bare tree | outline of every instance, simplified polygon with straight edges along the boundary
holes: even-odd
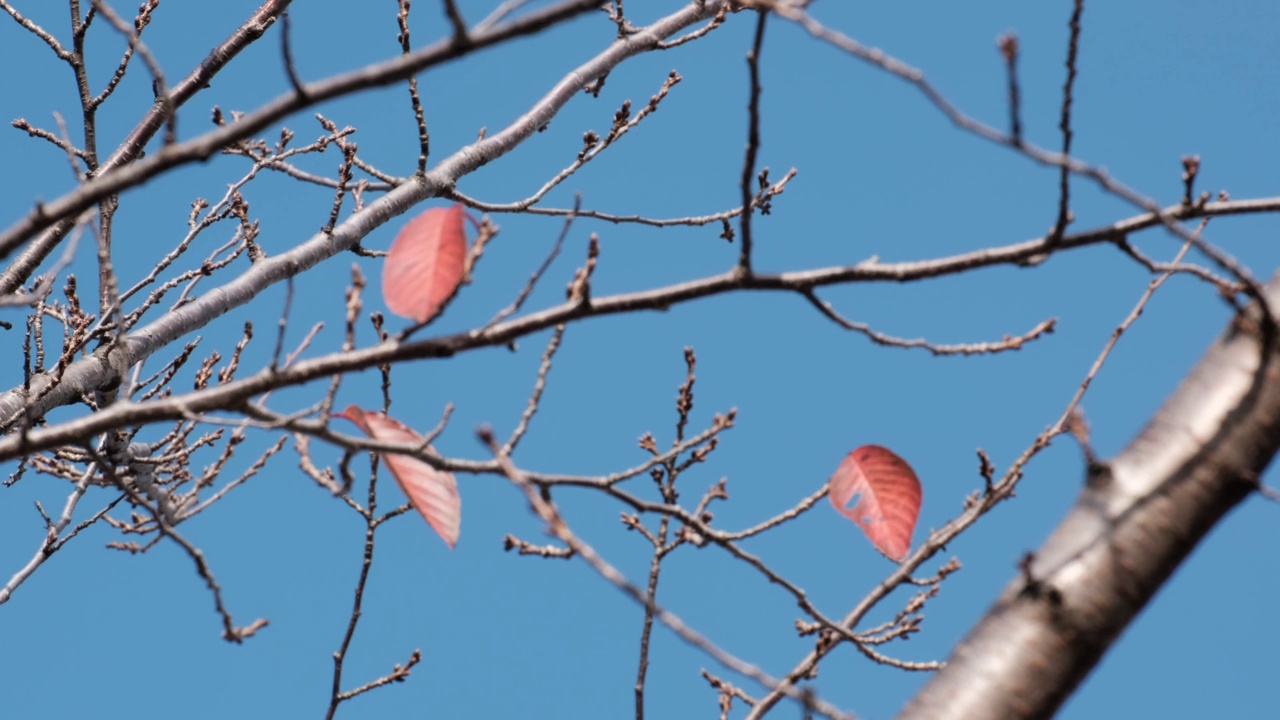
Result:
[[[1276,370],[1278,281],[1264,284],[1205,235],[1211,219],[1280,211],[1280,197],[1237,199],[1196,190],[1200,159],[1183,157],[1182,196],[1164,205],[1072,154],[1074,91],[1084,23],[1084,0],[1070,5],[1057,146],[1041,147],[1023,127],[1018,37],[1001,37],[1008,127],[986,125],[954,104],[916,68],[829,25],[802,0],[699,0],[658,10],[619,0],[561,0],[530,8],[516,0],[482,10],[454,0],[373,9],[399,43],[394,56],[314,80],[295,56],[311,39],[291,26],[288,0],[266,0],[191,69],[165,66],[148,29],[165,9],[148,0],[132,16],[103,0],[67,0],[71,20],[45,21],[46,9],[0,0],[15,26],[69,71],[79,116],[11,123],[74,172],[66,192],[34,201],[0,231],[0,300],[17,322],[5,321],[7,389],[0,393],[0,457],[11,469],[8,483],[57,489],[62,508],[37,507],[43,528],[0,590],[3,605],[87,528],[106,525],[118,536],[107,548],[141,555],[158,546],[179,547],[207,586],[226,641],[248,642],[269,620],[239,618],[204,548],[183,527],[201,514],[222,512],[226,500],[270,467],[304,476],[361,519],[363,551],[350,615],[335,653],[327,717],[352,698],[407,677],[423,656],[417,649],[380,678],[351,680],[343,666],[359,630],[381,527],[415,507],[379,508],[379,470],[388,466],[403,487],[408,464],[432,478],[488,476],[509,481],[548,530],[550,543],[508,533],[505,548],[533,558],[581,560],[636,602],[641,617],[633,713],[644,718],[654,625],[664,625],[718,664],[704,673],[721,716],[762,717],[788,698],[827,718],[850,717],[810,681],[828,654],[851,649],[874,663],[933,675],[904,713],[909,717],[1045,717],[1053,714],[1206,533],[1233,507],[1254,492],[1280,441],[1280,392]],[[727,406],[703,421],[694,413],[696,350],[687,348],[669,440],[647,433],[638,442],[646,457],[598,474],[532,469],[518,453],[557,381],[552,372],[561,346],[620,317],[737,293],[798,298],[829,326],[884,346],[943,356],[991,355],[1043,341],[1056,327],[1052,317],[989,341],[950,343],[895,337],[849,315],[830,298],[833,288],[887,282],[910,283],[1018,265],[1039,273],[1048,259],[1087,247],[1108,247],[1113,258],[1149,272],[1150,282],[1058,416],[1001,473],[981,449],[972,492],[952,520],[929,532],[892,571],[837,613],[822,609],[790,566],[752,547],[757,538],[780,532],[824,499],[827,486],[816,482],[767,517],[733,529],[714,516],[730,499],[725,479],[699,491],[684,477],[707,462],[739,417]],[[869,258],[771,273],[757,260],[768,216],[798,173],[773,171],[762,162],[762,72],[772,28],[787,28],[919,91],[930,110],[996,149],[1057,173],[1051,226],[1039,237],[901,263]],[[745,74],[745,151],[732,169],[734,200],[722,208],[698,197],[699,214],[659,217],[636,209],[599,210],[589,192],[559,206],[590,163],[600,163],[678,94],[677,70],[609,110],[605,131],[586,130],[556,171],[538,176],[512,158],[580,98],[605,96],[614,73],[645,56],[700,47],[733,27],[750,31]],[[923,609],[961,566],[946,547],[1013,497],[1033,458],[1063,435],[1077,440],[1089,467],[1080,497],[1042,547],[1029,553],[995,605],[947,660],[903,660],[893,648],[922,630]],[[1202,283],[1232,307],[1231,325],[1137,438],[1114,458],[1095,457],[1080,402],[1119,341],[1167,279],[1177,274]],[[482,426],[479,458],[440,455],[429,445],[451,428],[451,405],[427,433],[363,421],[391,408],[411,361],[471,362],[485,348],[511,347],[545,340],[522,413],[507,434]],[[478,218],[462,269],[464,288],[451,288],[445,303],[472,290],[489,301],[485,315],[457,332],[437,331],[433,312],[407,327],[386,319],[365,278],[382,270],[385,253],[363,244],[372,232],[432,199],[459,203]],[[677,549],[718,550],[788,596],[804,615],[794,625],[811,649],[796,659],[738,657],[663,603],[658,591],[666,559]],[[511,51],[516,41],[549,32],[574,32],[591,51],[508,122],[456,147],[432,143],[433,118],[443,111],[418,81],[457,59]],[[697,231],[732,243],[719,272],[612,293],[598,291],[597,270],[610,262],[601,238],[618,226]],[[570,489],[586,493],[652,548],[642,573],[629,575],[568,518],[554,499]],[[397,118],[416,129],[416,145],[399,146],[397,168],[378,167],[357,141],[384,110],[357,112],[337,101],[386,86],[403,95]],[[244,111],[219,109],[207,92],[249,55],[278,64],[277,97]],[[175,186],[190,194],[185,233],[139,238],[121,230],[117,214]],[[286,230],[265,230],[247,195],[258,183],[283,181],[327,203]],[[554,239],[522,283],[484,284],[507,230],[516,221]],[[1128,205],[1127,213],[1091,228],[1074,228],[1072,188],[1086,184]],[[507,203],[466,193],[464,180],[493,162],[511,169],[530,190]],[[346,310],[340,342],[298,322],[301,305],[327,302]],[[376,370],[381,400],[340,414],[340,400],[360,370]],[[349,255],[355,261],[343,290],[303,282]],[[1173,236],[1182,249],[1166,262],[1132,239],[1140,234]],[[134,123],[114,148],[102,142],[106,111]],[[198,333],[231,323],[239,340],[213,349]],[[554,264],[567,248],[582,249],[568,273]],[[338,414],[361,423],[367,438],[331,421]],[[136,104],[140,77],[154,94],[144,109]],[[199,196],[220,183],[228,189],[211,200]],[[891,619],[872,625],[873,610]]]

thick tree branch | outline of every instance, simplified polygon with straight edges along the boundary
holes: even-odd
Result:
[[[1275,339],[1254,310],[1238,316],[1139,435],[1116,458],[1091,468],[1081,497],[1048,540],[1034,553],[981,621],[957,647],[949,662],[905,709],[903,718],[1050,718],[1189,553],[1230,509],[1258,488],[1258,479],[1280,447],[1280,377]],[[1265,287],[1270,303],[1280,302],[1279,275]]]

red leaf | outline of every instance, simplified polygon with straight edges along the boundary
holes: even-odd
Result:
[[[451,549],[456,545],[460,533],[461,503],[455,478],[451,473],[433,468],[425,462],[411,456],[395,453],[379,453],[412,505],[444,540]],[[403,443],[420,443],[422,439],[416,432],[381,412],[367,412],[354,405],[349,405],[343,412],[335,415],[352,421],[369,437],[379,441]],[[429,454],[437,455],[429,445],[426,450]]]
[[[461,204],[446,208],[432,208],[423,212],[406,224],[393,241],[383,265],[383,297],[391,312],[424,323],[436,316],[456,291],[464,276],[467,251],[467,243],[464,225],[465,210]]]
[[[877,549],[892,560],[900,561],[907,555],[922,501],[922,491],[918,478],[908,463],[888,449],[875,445],[865,445],[849,453],[828,481],[829,497],[836,510],[859,526]],[[847,506],[856,494],[859,498],[852,508]]]

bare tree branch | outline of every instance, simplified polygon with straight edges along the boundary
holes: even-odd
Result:
[[[54,427],[0,440],[0,460],[17,457],[28,451],[51,448],[116,427],[184,417],[188,414],[230,407],[265,391],[400,360],[452,357],[468,350],[502,345],[540,330],[589,317],[666,308],[696,299],[738,290],[802,292],[821,286],[851,282],[888,281],[902,282],[963,272],[980,267],[1019,263],[1047,252],[1052,244],[1059,250],[1115,241],[1135,231],[1160,224],[1159,217],[1147,214],[1082,233],[1067,235],[1055,244],[1049,236],[1010,245],[920,262],[882,263],[874,258],[855,265],[745,277],[733,271],[653,290],[594,298],[587,304],[572,301],[474,331],[405,343],[389,343],[303,361],[283,372],[264,373],[174,398],[138,405],[114,407]],[[19,387],[0,395],[0,422],[10,422],[28,411],[37,416],[114,378],[123,378],[134,363],[231,308],[250,300],[264,284],[279,276],[311,267],[336,244],[316,238],[306,244],[259,262],[237,279],[124,338],[114,353],[98,355],[70,364],[57,384],[46,374],[32,379],[30,392]],[[1181,219],[1247,212],[1270,212],[1280,209],[1280,197],[1169,208],[1165,212]],[[371,213],[361,212],[339,225],[334,234],[361,234]]]
[[[1236,318],[1137,437],[1117,457],[1092,467],[1077,503],[978,624],[955,649],[946,669],[936,674],[904,711],[903,718],[1034,718],[1051,716],[1179,565],[1221,517],[1258,487],[1258,478],[1280,448],[1280,375],[1273,370],[1278,359],[1275,334],[1263,331],[1256,308]],[[1273,279],[1265,288],[1272,302],[1280,302],[1280,278]]]
[[[175,109],[180,107],[197,93],[208,86],[213,77],[225,67],[244,49],[261,37],[287,7],[291,0],[267,0],[233,34],[212,50],[206,58],[181,81],[170,88],[169,97]],[[74,225],[73,212],[54,218],[48,228],[0,273],[0,296],[12,293],[24,283]],[[126,166],[140,156],[147,143],[164,124],[167,114],[163,108],[157,105],[149,110],[111,156],[98,167],[98,173],[106,174]],[[17,243],[0,250],[0,257],[6,257]]]

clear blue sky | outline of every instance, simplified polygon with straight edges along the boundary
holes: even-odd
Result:
[[[845,314],[890,334],[948,343],[994,340],[1057,316],[1058,332],[1015,353],[983,358],[933,358],[924,352],[881,348],[824,320],[799,298],[772,294],[726,296],[655,313],[571,325],[540,411],[515,460],[531,470],[602,474],[642,462],[635,439],[650,430],[662,446],[671,441],[685,345],[699,356],[694,428],[733,406],[739,421],[707,463],[684,476],[686,502],[724,476],[732,499],[714,508],[720,527],[743,528],[817,490],[847,451],[866,442],[888,445],[916,466],[926,497],[915,541],[959,512],[964,497],[981,485],[973,450],[983,447],[1002,471],[1062,409],[1100,348],[1143,291],[1149,275],[1109,247],[1065,253],[1036,268],[1002,268],[910,285],[855,286],[823,293]],[[0,608],[4,703],[9,717],[314,717],[322,714],[360,560],[363,523],[299,472],[291,444],[256,479],[183,529],[205,552],[240,623],[267,616],[272,625],[240,647],[222,642],[209,595],[183,554],[166,544],[139,558],[102,549],[118,535],[101,525],[71,543]],[[409,681],[344,704],[339,717],[630,717],[641,610],[579,563],[522,558],[501,551],[505,533],[544,543],[541,527],[513,488],[499,478],[461,476],[463,538],[451,554],[417,517],[405,515],[384,529],[343,687],[377,678],[419,647],[425,656]],[[1040,236],[1056,219],[1057,173],[952,128],[912,87],[813,41],[787,22],[771,21],[763,54],[763,165],[800,174],[756,227],[757,268],[768,271],[941,256]],[[1241,198],[1276,195],[1280,72],[1274,42],[1280,7],[1266,2],[1090,3],[1086,9],[1075,106],[1076,154],[1165,205],[1180,198],[1180,156],[1201,155],[1200,188]],[[548,198],[562,207],[580,190],[587,208],[664,217],[715,212],[738,203],[751,20],[741,15],[702,41],[630,62],[611,75],[599,99],[577,97],[545,133],[458,184],[469,196],[504,203],[529,195],[576,154],[583,131],[605,132],[620,101],[642,105],[674,68],[685,78],[653,117]],[[1253,498],[1229,516],[1176,575],[1066,706],[1062,717],[1271,717],[1279,668],[1277,506]],[[1018,32],[1026,137],[1054,148],[1070,2],[815,3],[818,19],[920,68],[949,99],[975,118],[1003,127],[1007,113],[997,35]],[[1072,503],[1081,486],[1083,463],[1075,444],[1061,439],[1032,463],[1018,493],[925,569],[956,555],[964,565],[927,607],[922,633],[885,651],[908,660],[942,659]],[[1128,334],[1083,403],[1099,454],[1114,455],[1143,424],[1230,317],[1210,286],[1182,277],[1169,281]],[[597,15],[421,76],[435,161],[510,120],[609,40],[609,21]],[[668,558],[658,600],[729,651],[782,675],[812,646],[791,629],[797,612],[790,597],[715,548],[684,548]],[[437,448],[449,456],[484,458],[471,430],[485,421],[504,433],[520,418],[546,333],[519,347],[397,367],[393,415],[422,430],[434,425],[446,401],[458,407]],[[581,222],[530,307],[557,303],[594,230],[602,240],[596,295],[646,288],[725,270],[737,256],[713,228],[662,230]],[[892,568],[852,526],[825,506],[748,546],[805,589],[828,615],[840,616]],[[242,159],[219,158],[124,194],[116,232],[122,276],[140,278],[153,251],[176,243],[195,197],[216,198],[246,170]],[[312,80],[396,54],[394,2],[296,2],[292,11],[299,73]],[[550,247],[560,221],[509,216],[476,277],[432,331],[466,330],[503,307]],[[0,116],[54,128],[51,111],[77,119],[71,75],[36,38],[0,21]],[[355,125],[362,157],[397,175],[411,174],[418,149],[404,88],[397,85],[317,108],[340,125]],[[181,77],[257,6],[252,0],[162,4],[146,36],[170,79]],[[824,698],[867,718],[890,718],[925,677],[876,666],[847,648],[825,661],[816,687]],[[207,129],[210,106],[247,111],[287,89],[274,35],[244,54],[179,116],[182,138]],[[716,701],[697,669],[728,672],[658,628],[648,686],[650,717],[714,717]],[[269,254],[302,242],[326,221],[332,193],[268,175],[245,188]],[[367,309],[380,309],[377,262],[343,254],[298,280],[289,343],[323,320],[314,356],[341,345],[342,290],[356,261],[371,280]],[[73,184],[64,155],[12,128],[0,137],[9,168],[0,202],[4,225]],[[43,533],[32,500],[60,509],[66,486],[34,475],[0,493],[0,575],[6,578],[29,559]],[[618,523],[619,507],[587,493],[556,495],[572,526],[634,580],[644,577],[648,546]],[[1265,279],[1280,263],[1273,217],[1215,220],[1206,235]],[[247,319],[260,330],[245,365],[255,370],[269,354],[283,293],[276,289],[204,330],[202,349],[229,351]],[[102,147],[111,149],[149,103],[149,81],[136,66],[102,117]],[[1136,211],[1075,179],[1076,230],[1133,216]],[[414,40],[422,45],[448,31],[435,2],[414,3]],[[101,88],[122,42],[99,27],[91,77]],[[66,8],[30,0],[17,7],[66,40]],[[338,401],[377,406],[378,377],[368,372],[346,382]],[[19,330],[0,343],[3,387],[21,383]],[[1169,236],[1150,231],[1134,239],[1153,257],[1169,259],[1178,247]],[[319,384],[275,395],[278,409],[305,407],[325,391]],[[629,2],[634,22],[646,22],[682,4]],[[323,133],[308,110],[286,121],[302,142]],[[75,269],[91,288],[92,248],[82,244]],[[237,473],[270,438],[259,434],[238,456]],[[340,160],[332,152],[305,165],[331,175]],[[367,246],[386,248],[399,222],[370,235]],[[891,616],[904,594],[874,612],[870,624]],[[471,19],[495,2],[460,2]],[[110,498],[97,491],[80,507],[87,513]],[[318,449],[316,461],[336,464],[338,451]],[[386,482],[383,506],[402,501]]]

